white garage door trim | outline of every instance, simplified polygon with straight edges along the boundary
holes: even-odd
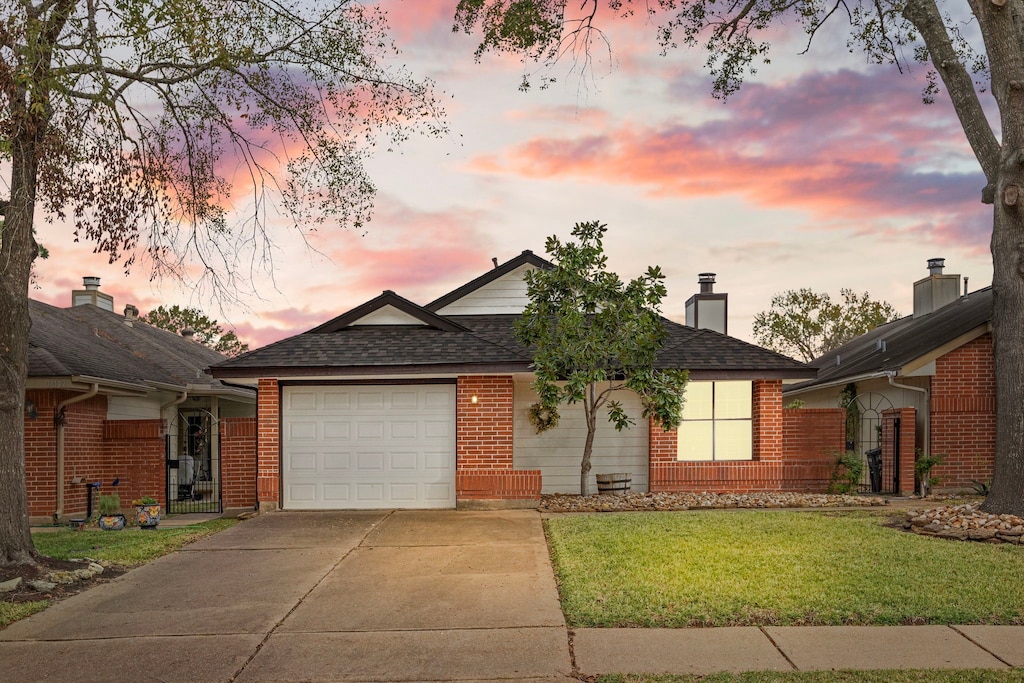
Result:
[[[281,460],[283,508],[295,510],[330,509],[455,508],[456,436],[455,401],[456,385],[452,384],[292,385],[282,387],[281,406],[282,444]]]

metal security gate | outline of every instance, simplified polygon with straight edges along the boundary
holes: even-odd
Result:
[[[895,438],[895,460],[883,451],[888,439],[882,437],[886,422],[885,413],[893,409],[891,401],[885,395],[874,393],[856,395],[846,409],[853,412],[852,421],[848,418],[848,425],[852,426],[853,440],[847,443],[848,449],[860,454],[864,462],[864,471],[858,489],[865,493],[894,493],[898,491],[898,453],[899,437]]]
[[[222,513],[221,468],[218,422],[212,413],[201,408],[180,411],[170,424],[165,437],[166,491],[169,514]]]

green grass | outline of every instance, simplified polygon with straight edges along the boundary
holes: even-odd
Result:
[[[34,535],[33,540],[38,551],[45,555],[61,559],[88,558],[126,566],[141,565],[199,539],[235,525],[239,521],[234,519],[217,519],[198,524],[175,528],[142,530],[138,529],[128,529],[117,532],[94,530],[73,531],[69,530]]]
[[[144,530],[132,529],[116,532],[86,530],[82,531],[62,530],[34,535],[33,540],[40,554],[62,559],[88,558],[130,567],[144,564],[192,542],[237,524],[237,519],[217,519],[198,524],[176,528]],[[46,600],[16,603],[0,600],[0,628],[48,607],[51,602]]]
[[[855,671],[788,672],[784,673],[768,672],[755,672],[739,674],[722,673],[703,676],[679,676],[613,675],[598,677],[599,683],[1019,683],[1024,682],[1024,669],[1003,670],[963,669],[959,670],[891,670]]]
[[[913,535],[882,526],[883,517],[872,513],[737,511],[604,514],[552,518],[546,523],[566,619],[573,627],[670,627],[739,625],[1024,623],[1024,547],[947,541]]]

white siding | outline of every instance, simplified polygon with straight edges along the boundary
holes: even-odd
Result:
[[[528,381],[517,381],[514,388],[514,435],[513,460],[515,469],[540,469],[542,473],[542,493],[579,493],[580,464],[587,431],[582,404],[560,406],[560,419],[558,427],[538,435],[528,419],[528,407],[536,401],[536,395]],[[619,433],[609,421],[605,411],[600,415],[592,458],[592,469],[589,477],[588,492],[596,493],[596,474],[627,472],[632,474],[632,491],[647,491],[649,470],[649,422],[641,417],[642,407],[639,397],[629,391],[620,391],[614,397],[623,403],[628,414],[636,421],[636,425]]]
[[[255,417],[256,413],[256,407],[254,403],[246,403],[234,401],[222,397],[219,401],[219,418],[250,417]]]
[[[440,309],[437,313],[441,315],[515,314],[523,311],[528,303],[526,283],[523,279],[524,273],[535,268],[530,265],[525,265],[504,275]]]
[[[352,326],[365,325],[426,325],[423,321],[400,310],[392,306],[388,305],[374,311],[351,323]]]
[[[160,419],[160,413],[161,399],[153,397],[139,397],[109,396],[107,403],[108,409],[107,420],[127,420]]]

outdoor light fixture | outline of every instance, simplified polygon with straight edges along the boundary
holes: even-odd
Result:
[[[25,408],[26,414],[28,418],[33,420],[38,418],[38,409],[35,403],[31,400],[27,400],[25,404]]]
[[[478,402],[478,396],[474,394],[474,395],[471,396],[471,400],[470,398],[472,404],[477,404]]]

